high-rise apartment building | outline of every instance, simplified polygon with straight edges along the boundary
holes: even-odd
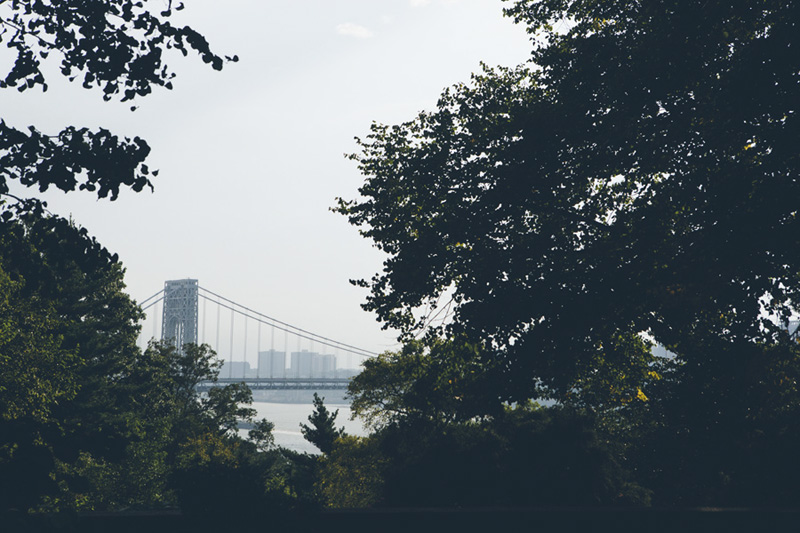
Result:
[[[282,378],[286,377],[286,353],[272,350],[262,351],[258,353],[258,376],[264,378]]]
[[[336,377],[336,359],[334,355],[330,354],[322,354],[302,350],[301,352],[291,352],[290,368],[287,377],[298,378],[327,378]]]

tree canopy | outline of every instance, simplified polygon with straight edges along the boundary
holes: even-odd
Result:
[[[468,343],[462,339],[452,340],[433,339],[428,341],[408,341],[399,352],[384,352],[376,357],[365,360],[363,370],[350,381],[347,392],[353,415],[362,418],[369,427],[379,430],[392,425],[419,422],[429,423],[434,427],[456,422],[462,422],[487,414],[496,414],[502,410],[500,401],[492,386],[496,373],[490,353],[479,346]]]
[[[224,58],[212,52],[206,39],[191,27],[173,25],[169,19],[173,12],[184,8],[184,3],[123,0],[100,0],[89,2],[13,1],[0,4],[0,40],[16,57],[12,68],[0,77],[0,88],[15,88],[20,91],[38,88],[48,90],[46,62],[55,63],[60,74],[88,89],[100,89],[104,100],[130,101],[148,94],[156,87],[172,89],[175,73],[167,62],[171,48],[186,56],[193,50],[216,70],[222,70],[225,60],[237,61],[237,56]],[[61,132],[43,133],[31,125],[26,131],[7,125],[0,116],[0,194],[9,193],[9,180],[44,191],[52,186],[67,192],[77,189],[97,192],[98,196],[116,198],[121,187],[129,187],[137,192],[151,185],[150,178],[158,172],[151,171],[145,162],[151,148],[140,137],[122,138],[103,128],[95,130],[73,125],[65,127]]]
[[[1,460],[3,505],[21,501],[30,506],[32,498],[50,495],[56,490],[56,482],[67,483],[68,476],[57,466],[74,463],[82,452],[100,458],[119,457],[135,430],[130,417],[132,409],[129,391],[119,380],[130,371],[139,351],[135,344],[141,311],[123,290],[123,270],[114,257],[81,229],[62,218],[44,215],[39,205],[31,210],[23,206],[13,206],[19,216],[6,218],[0,226],[0,268],[6,292],[4,303],[8,304],[0,322],[5,333],[2,343],[4,364],[0,368],[0,416],[5,452]],[[15,490],[16,486],[37,486],[37,494],[28,494]],[[32,463],[29,454],[35,454],[39,459]]]
[[[202,397],[195,386],[202,381],[216,381],[222,363],[208,346],[185,345],[180,351],[172,342],[153,342],[143,351],[136,344],[142,311],[124,291],[124,271],[118,259],[71,221],[45,213],[38,202],[10,206],[0,228],[0,514],[8,509],[31,510],[113,510],[130,506],[150,509],[179,504],[188,513],[215,513],[221,500],[245,492],[251,509],[288,508],[298,497],[284,486],[293,481],[292,461],[272,447],[272,423],[253,420],[252,393],[243,383],[215,387]],[[238,435],[241,421],[254,425],[249,442]]]
[[[68,125],[60,132],[43,133],[33,126],[21,131],[0,118],[0,509],[114,508],[123,505],[164,505],[174,501],[167,479],[178,463],[179,447],[211,433],[218,448],[231,448],[238,418],[252,417],[252,411],[239,406],[252,398],[243,386],[217,389],[199,402],[193,380],[216,376],[208,348],[194,346],[181,353],[171,346],[152,346],[143,353],[136,345],[142,311],[124,291],[124,271],[118,258],[75,223],[47,212],[44,202],[10,193],[12,182],[44,191],[53,186],[64,191],[87,190],[114,200],[124,186],[140,192],[155,174],[144,162],[151,149],[142,138],[120,138],[107,130]],[[171,48],[183,56],[194,50],[217,71],[227,59],[214,54],[203,36],[191,28],[175,26],[169,21],[173,11],[183,9],[183,3],[124,0],[100,0],[89,2],[20,1],[0,2],[0,40],[16,58],[7,73],[0,73],[0,89],[47,90],[47,76],[62,75],[88,89],[100,89],[104,100],[130,101],[148,94],[156,87],[171,88],[175,74],[167,63]],[[261,441],[269,441],[269,424],[261,424]]]
[[[364,307],[409,338],[430,326],[431,319],[445,308],[453,318],[433,331],[467,335],[496,349],[505,366],[499,389],[505,399],[518,400],[544,393],[563,397],[592,370],[591,360],[617,340],[646,332],[680,356],[695,357],[714,335],[722,344],[749,345],[786,339],[776,324],[788,318],[800,302],[797,207],[800,194],[797,153],[800,82],[797,76],[800,9],[790,1],[732,2],[522,0],[511,3],[506,13],[528,27],[534,43],[531,62],[516,68],[489,68],[443,93],[435,109],[399,126],[375,125],[353,158],[366,178],[359,200],[341,200],[337,209],[388,255],[382,273],[358,283],[371,291]]]
[[[798,103],[800,99],[800,7],[789,0],[683,2],[676,0],[508,0],[506,14],[528,27],[533,45],[531,61],[515,68],[484,68],[468,82],[444,90],[435,109],[399,125],[374,124],[353,158],[366,178],[357,200],[339,200],[337,210],[387,254],[382,273],[355,283],[371,290],[364,305],[388,327],[398,328],[407,346],[365,365],[365,372],[351,383],[355,411],[377,419],[382,432],[402,432],[411,420],[448,419],[442,434],[464,430],[482,419],[488,428],[499,419],[496,403],[523,405],[530,397],[555,400],[550,414],[572,412],[608,446],[619,481],[629,475],[646,489],[630,495],[662,505],[796,505],[794,454],[798,436],[800,345],[784,326],[800,307],[800,266],[798,222],[800,184]],[[437,349],[460,338],[481,350],[471,364],[485,372],[480,389],[443,386],[439,377],[471,366],[456,352]],[[665,346],[672,354],[653,354],[653,340]],[[481,396],[473,412],[458,410]]]

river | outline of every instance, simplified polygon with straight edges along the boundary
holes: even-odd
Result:
[[[265,418],[275,424],[274,435],[276,444],[299,452],[319,453],[319,450],[303,438],[299,425],[301,423],[308,424],[308,417],[313,411],[313,406],[310,401],[306,403],[284,403],[256,401],[251,406],[257,410],[257,419]],[[341,400],[341,398],[337,398],[328,403],[326,399],[325,404],[329,411],[333,412],[339,410],[336,420],[336,427],[344,426],[346,434],[363,436],[367,434],[359,420],[350,420],[350,413],[349,405]],[[325,392],[320,395],[326,397]]]

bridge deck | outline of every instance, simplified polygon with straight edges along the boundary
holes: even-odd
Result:
[[[236,383],[245,383],[253,390],[342,390],[347,388],[350,378],[220,378],[215,382],[204,381],[197,385],[197,390],[207,390],[213,387]]]

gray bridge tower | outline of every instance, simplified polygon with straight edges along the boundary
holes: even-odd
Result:
[[[162,326],[162,340],[172,340],[179,349],[186,343],[197,343],[198,337],[198,281],[193,279],[165,281]]]

